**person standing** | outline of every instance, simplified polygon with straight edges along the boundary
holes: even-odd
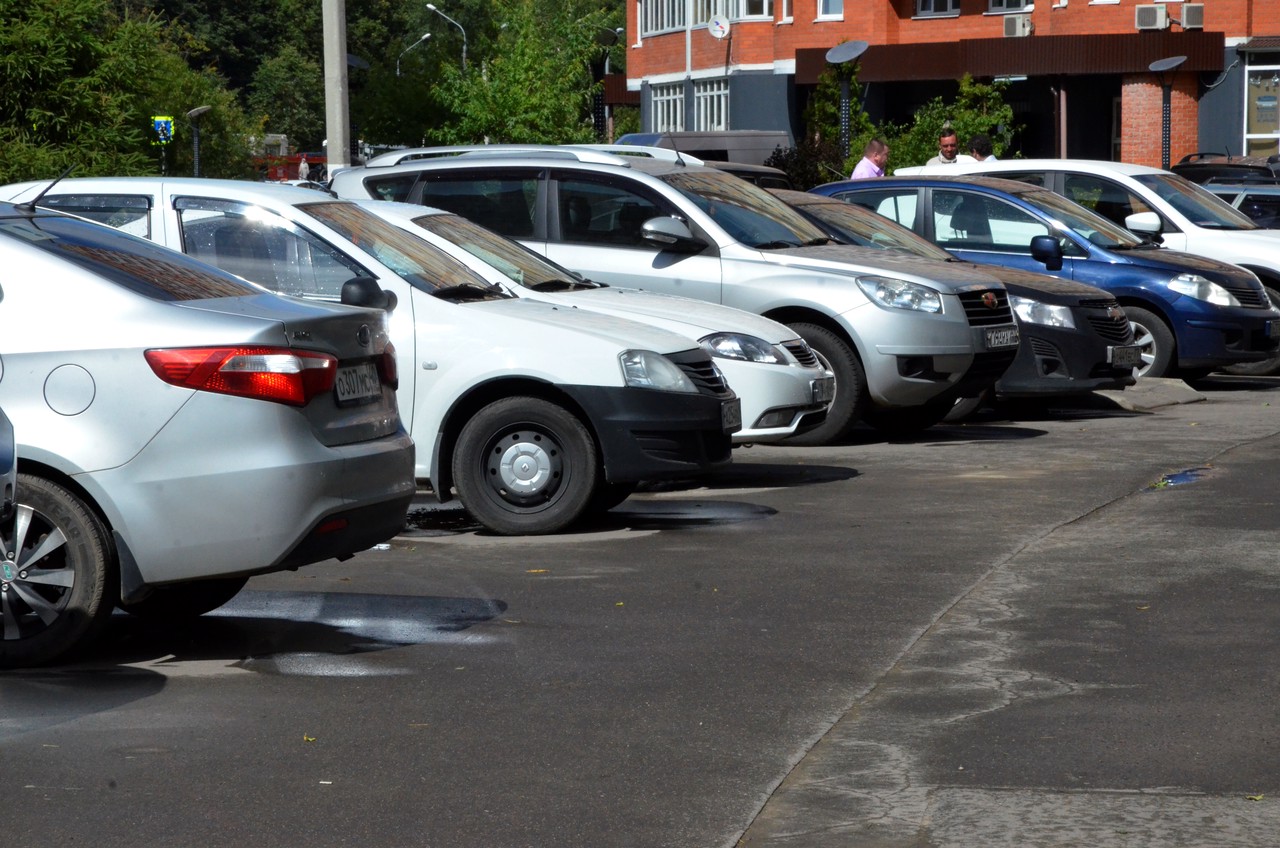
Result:
[[[855,167],[849,179],[853,180],[868,179],[883,177],[889,154],[889,145],[880,138],[872,138],[864,148],[864,156]]]
[[[977,133],[970,138],[969,146],[970,154],[976,161],[996,161],[997,159],[993,152],[992,142],[989,136],[984,133]]]
[[[300,158],[298,166],[298,175],[297,179],[302,180],[307,180],[309,175],[310,168],[305,153],[303,153]]]
[[[958,136],[954,129],[946,126],[939,134],[939,151],[938,155],[928,160],[927,165],[938,165],[955,164],[960,160]]]

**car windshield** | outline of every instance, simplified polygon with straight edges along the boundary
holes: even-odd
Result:
[[[41,215],[0,220],[0,234],[29,244],[108,279],[122,287],[149,298],[161,301],[182,301],[244,296],[262,294],[263,289],[204,263],[156,244],[89,221],[62,215]]]
[[[825,243],[829,240],[824,232],[799,212],[759,187],[730,174],[709,169],[699,169],[666,174],[661,179],[682,193],[719,224],[732,238],[741,243],[763,249],[772,249]]]
[[[1202,228],[1228,230],[1247,230],[1260,229],[1253,221],[1202,187],[1174,174],[1139,174],[1133,178],[1150,190],[1184,216],[1194,225]]]
[[[515,241],[508,239],[457,215],[447,214],[422,215],[413,220],[416,225],[436,234],[493,267],[516,284],[534,289],[551,285],[562,287],[592,286],[567,269],[558,266]]]
[[[1073,201],[1049,191],[1036,189],[1019,193],[1020,198],[1055,220],[1064,228],[1072,231],[1098,247],[1129,249],[1146,244],[1135,235]]]
[[[300,204],[301,210],[321,221],[370,254],[412,286],[429,293],[471,287],[488,292],[495,297],[507,296],[464,265],[423,240],[386,222],[354,203],[336,201]]]
[[[950,254],[912,231],[883,216],[852,203],[841,201],[804,205],[802,209],[835,229],[842,238],[860,246],[897,250],[930,259],[945,260],[952,258]]]

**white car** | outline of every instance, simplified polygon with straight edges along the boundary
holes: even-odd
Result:
[[[897,169],[895,175],[930,173],[958,175],[980,173],[1040,185],[1066,197],[1139,234],[1157,234],[1165,247],[1234,264],[1253,272],[1263,284],[1273,304],[1280,307],[1280,230],[1261,228],[1248,217],[1203,187],[1174,173],[1149,166],[1097,160],[1055,159],[1026,159]],[[1280,374],[1280,356],[1259,363],[1231,366],[1235,373]]]
[[[0,194],[28,200],[45,191],[41,204],[131,230],[280,293],[336,302],[355,281],[373,279],[397,301],[388,321],[399,373],[398,405],[417,446],[416,478],[428,482],[441,501],[457,497],[477,521],[499,534],[522,535],[558,532],[589,511],[616,505],[641,481],[693,476],[730,461],[732,435],[741,425],[740,403],[707,353],[688,338],[644,324],[592,312],[514,298],[442,252],[351,203],[309,189],[241,181],[153,178],[103,178],[8,186]]]
[[[389,201],[359,201],[361,206],[440,248],[492,282],[505,286],[517,296],[596,311],[649,323],[694,339],[711,354],[742,402],[743,428],[733,435],[734,444],[777,442],[822,423],[834,391],[834,376],[822,366],[809,345],[787,326],[755,314],[701,301],[632,289],[615,288],[587,280],[515,242],[459,216],[429,207]]]

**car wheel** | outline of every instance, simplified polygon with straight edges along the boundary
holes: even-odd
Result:
[[[588,506],[588,511],[594,514],[602,514],[623,503],[635,492],[639,485],[639,481],[631,482],[613,483],[601,480]]]
[[[1125,305],[1124,310],[1130,321],[1133,331],[1134,341],[1140,348],[1142,364],[1138,368],[1136,373],[1137,377],[1169,377],[1173,371],[1176,360],[1175,353],[1175,341],[1171,330],[1159,316],[1147,310]]]
[[[859,421],[870,404],[864,369],[856,353],[848,343],[826,328],[806,323],[796,323],[789,326],[808,343],[824,366],[835,375],[834,395],[825,420],[818,426],[785,439],[786,444],[805,446],[820,446],[829,444],[845,436]]]
[[[0,533],[0,557],[0,667],[18,667],[41,664],[59,657],[85,644],[105,623],[113,607],[114,558],[106,529],[94,512],[76,495],[64,487],[42,478],[19,474],[17,508]]]
[[[168,585],[153,587],[145,598],[138,601],[119,604],[120,608],[130,614],[146,621],[162,623],[176,623],[198,617],[224,605],[237,595],[249,580],[247,576],[195,580]]]
[[[1268,359],[1257,362],[1236,364],[1220,370],[1226,373],[1247,376],[1272,376],[1280,374],[1280,354]],[[1273,307],[1280,309],[1280,293],[1268,286],[1264,288]]]
[[[873,407],[868,410],[864,418],[867,424],[888,436],[917,433],[943,421],[955,408],[956,402],[954,397],[947,396],[919,406],[899,408],[883,408]]]
[[[458,496],[473,518],[492,531],[504,535],[533,535],[559,532],[581,516],[587,508],[596,489],[599,472],[596,446],[590,433],[576,416],[549,401],[528,397],[516,397],[499,400],[481,409],[462,429],[453,455],[452,470]]]

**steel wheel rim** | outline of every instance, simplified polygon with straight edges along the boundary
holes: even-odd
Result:
[[[485,478],[494,494],[504,502],[523,507],[543,505],[551,501],[559,490],[564,474],[563,450],[557,441],[549,435],[536,429],[521,429],[507,432],[492,441],[485,458]]]

